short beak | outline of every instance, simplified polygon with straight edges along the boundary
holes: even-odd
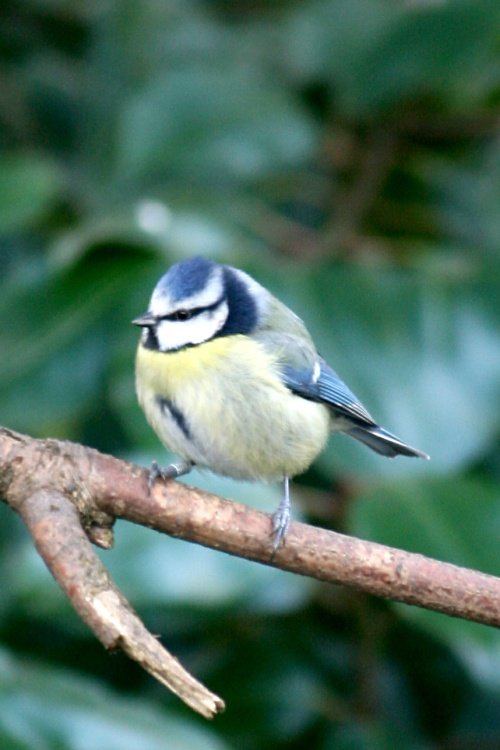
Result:
[[[155,317],[149,312],[147,312],[142,315],[132,320],[133,325],[142,326],[140,327],[154,326],[156,322]]]

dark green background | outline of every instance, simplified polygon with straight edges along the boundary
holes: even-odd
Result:
[[[499,72],[500,6],[497,0],[303,0],[295,2],[4,0],[0,12],[0,423],[31,434],[76,440],[144,464],[168,459],[135,403],[132,362],[138,334],[129,321],[145,310],[153,284],[172,261],[199,253],[245,268],[292,306],[307,322],[325,356],[384,425],[433,456],[431,462],[388,461],[337,435],[313,468],[293,485],[294,509],[313,522],[500,575],[499,419],[500,373],[500,203]],[[228,701],[226,714],[207,725],[123,656],[108,656],[71,609],[37,557],[17,518],[1,507],[0,744],[3,750],[308,749],[312,750],[473,749],[500,747],[500,637],[497,631],[299,578],[119,523],[115,549],[102,557],[150,629],[199,677]],[[194,476],[191,481],[269,511],[275,507],[280,489]]]

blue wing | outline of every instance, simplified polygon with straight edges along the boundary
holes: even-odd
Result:
[[[319,358],[313,367],[297,367],[293,365],[284,365],[281,371],[283,383],[294,393],[304,398],[322,403],[331,408],[333,415],[341,420],[342,425],[339,429],[382,455],[389,457],[403,455],[428,459],[428,455],[406,444],[394,435],[377,424],[361,403],[335,372],[323,359]]]
[[[294,393],[307,399],[324,403],[330,407],[338,417],[344,417],[356,424],[372,426],[376,424],[371,416],[361,403],[335,372],[323,359],[319,358],[314,367],[297,368],[291,365],[287,365],[282,368],[282,378],[285,385]]]

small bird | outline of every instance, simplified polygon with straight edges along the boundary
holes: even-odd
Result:
[[[156,479],[175,478],[187,473],[195,466],[226,476],[246,480],[284,480],[284,495],[272,518],[273,555],[284,540],[290,520],[289,478],[305,471],[323,448],[331,431],[344,432],[387,458],[402,455],[427,459],[426,454],[408,445],[376,423],[365,408],[329,365],[318,354],[310,334],[299,317],[244,271],[200,257],[177,262],[159,280],[153,292],[147,312],[132,321],[142,329],[136,360],[136,387],[138,399],[148,421],[164,445],[181,458],[180,462],[161,469],[154,461],[150,474],[150,487]]]

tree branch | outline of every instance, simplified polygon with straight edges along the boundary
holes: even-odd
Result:
[[[0,496],[23,517],[44,560],[83,618],[108,648],[119,646],[161,681],[207,717],[223,707],[222,701],[207,691],[182,670],[173,657],[158,654],[159,644],[145,629],[113,583],[93,551],[87,539],[108,548],[112,543],[112,525],[115,518],[122,518],[189,541],[321,580],[346,585],[368,593],[494,626],[500,626],[500,578],[370,542],[295,522],[290,525],[285,545],[272,557],[270,516],[245,506],[173,481],[156,483],[149,493],[146,470],[79,445],[51,440],[37,440],[0,428]],[[190,686],[186,693],[179,689],[179,680]]]
[[[158,680],[180,697],[195,710],[208,718],[224,708],[223,702],[192,677],[146,628],[115,585],[96,553],[82,528],[76,507],[62,494],[54,490],[41,489],[18,503],[18,510],[33,538],[36,548],[52,574],[72,603],[77,612],[108,650],[120,648]]]

